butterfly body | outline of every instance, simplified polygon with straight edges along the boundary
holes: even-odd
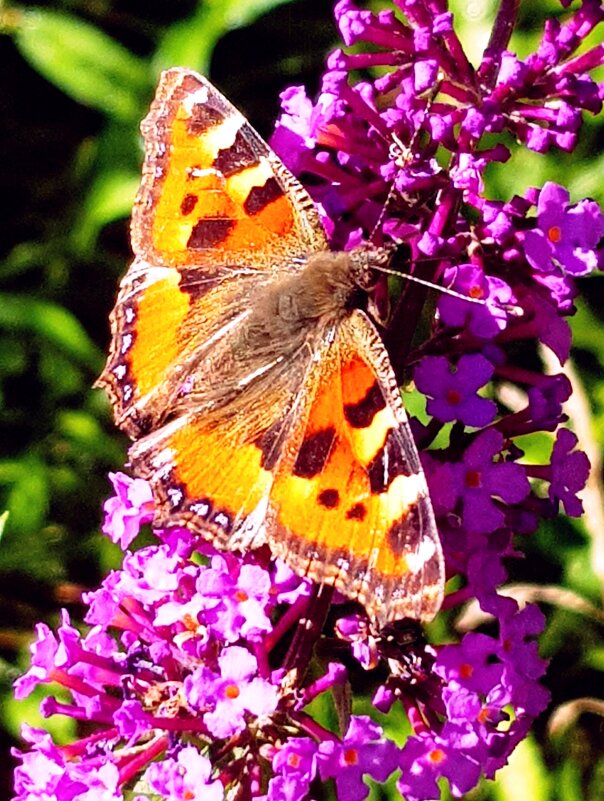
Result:
[[[150,115],[142,126],[146,147],[143,180],[133,215],[132,236],[135,259],[123,282],[112,318],[113,344],[100,384],[108,389],[117,423],[134,439],[129,458],[135,473],[150,480],[156,497],[158,525],[186,525],[224,549],[246,551],[266,544],[300,574],[334,586],[349,597],[359,600],[379,625],[399,617],[429,620],[440,606],[444,579],[441,549],[425,480],[386,350],[362,306],[389,251],[371,247],[337,253],[329,251],[316,209],[306,192],[239,113],[202,77],[178,68],[164,73]]]

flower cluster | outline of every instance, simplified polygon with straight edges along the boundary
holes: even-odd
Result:
[[[58,747],[44,731],[25,728],[28,750],[17,754],[16,799],[59,798],[63,801],[157,797],[176,800],[236,798],[253,801],[305,801],[318,781],[332,781],[339,801],[362,801],[370,794],[366,777],[382,782],[393,776],[407,801],[438,799],[443,777],[458,798],[502,766],[548,701],[536,639],[544,624],[540,611],[497,593],[507,576],[503,560],[516,554],[513,537],[533,533],[541,519],[557,514],[561,504],[570,516],[583,512],[577,493],[586,481],[589,466],[572,431],[560,427],[571,388],[565,374],[547,375],[538,368],[536,342],[547,346],[563,365],[569,353],[574,280],[601,265],[604,215],[591,199],[572,203],[567,191],[553,182],[500,202],[485,197],[484,174],[490,163],[508,160],[510,135],[533,151],[575,147],[583,110],[599,113],[603,92],[588,72],[604,62],[603,45],[578,53],[579,46],[604,16],[599,0],[586,0],[562,22],[549,20],[536,53],[522,61],[507,49],[517,4],[501,2],[488,49],[477,68],[468,62],[445,0],[395,0],[393,8],[374,13],[341,0],[334,11],[346,48],[331,54],[319,97],[314,104],[300,87],[287,90],[272,145],[292,170],[308,181],[334,248],[351,248],[365,241],[405,243],[411,273],[455,291],[441,296],[428,338],[412,351],[412,335],[426,297],[425,287],[409,284],[396,300],[386,338],[399,376],[410,369],[418,390],[427,396],[427,423],[413,421],[446,558],[447,573],[459,588],[445,596],[447,609],[474,598],[495,621],[489,633],[469,632],[450,645],[428,644],[412,621],[402,621],[376,633],[363,613],[335,604],[322,634],[309,627],[316,597],[309,585],[263,551],[241,556],[219,553],[184,529],[157,530],[157,543],[125,554],[123,566],[86,597],[88,633],[80,634],[65,615],[56,633],[39,624],[30,671],[16,683],[17,696],[24,697],[39,683],[53,683],[63,689],[43,702],[44,715],[61,714],[88,723],[84,738]],[[144,481],[117,474],[112,479],[116,495],[106,503],[103,531],[126,550],[153,513],[152,493]],[[411,731],[401,747],[370,716],[350,714],[348,682],[354,690],[372,688],[374,710],[392,717],[404,711]],[[527,464],[516,440],[535,431],[553,432],[550,464]],[[339,714],[331,726],[321,711],[328,693]],[[521,401],[512,408],[503,389],[512,383]],[[378,76],[351,84],[351,72]]]
[[[381,782],[400,770],[400,789],[410,798],[435,798],[437,778],[446,775],[455,791],[464,792],[474,786],[482,769],[489,776],[505,761],[511,743],[520,740],[548,695],[536,682],[544,671],[533,637],[541,628],[541,614],[533,607],[519,611],[512,600],[497,597],[492,608],[502,620],[500,637],[469,633],[460,644],[436,649],[419,643],[408,622],[373,638],[362,615],[343,616],[337,621],[336,635],[367,668],[382,656],[390,661],[393,675],[375,691],[375,708],[387,713],[397,701],[403,703],[415,728],[402,749],[384,735],[383,729],[367,716],[350,716],[345,730],[339,738],[312,715],[312,700],[346,683],[348,674],[341,663],[328,661],[310,682],[304,682],[284,646],[290,639],[290,630],[308,609],[311,599],[309,583],[297,577],[284,565],[255,554],[242,557],[219,553],[181,529],[158,530],[159,543],[125,554],[123,566],[86,597],[88,633],[82,636],[65,613],[56,633],[39,623],[29,671],[15,683],[16,697],[25,698],[38,684],[57,684],[70,701],[48,696],[42,703],[43,715],[62,714],[94,726],[93,733],[67,746],[56,746],[45,732],[26,727],[23,736],[31,745],[16,773],[17,798],[120,799],[132,785],[142,798],[150,792],[168,799],[225,799],[226,788],[236,787],[243,798],[271,801],[305,798],[314,778],[335,779],[339,799],[364,799],[368,792],[365,774]],[[118,474],[111,477],[117,494],[106,506],[105,531],[117,539],[122,536],[124,515],[136,529],[148,518],[148,494],[140,481]],[[363,654],[374,651],[372,660],[363,661]],[[263,788],[262,775],[271,776]]]

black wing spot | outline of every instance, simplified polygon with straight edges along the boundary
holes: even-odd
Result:
[[[231,219],[221,218],[205,218],[199,220],[193,227],[186,246],[192,249],[202,250],[211,248],[215,246],[226,239],[235,225],[235,221]]]
[[[189,215],[195,208],[197,204],[198,200],[198,196],[194,194],[186,194],[183,198],[180,208],[181,214],[185,216]]]
[[[335,508],[339,505],[340,501],[340,496],[338,490],[331,488],[320,491],[318,498],[318,502],[323,506],[330,509]]]
[[[244,209],[247,214],[252,216],[257,214],[266,208],[271,203],[284,195],[285,191],[275,177],[270,177],[263,186],[256,186],[251,189],[244,203]]]
[[[368,391],[362,400],[354,404],[346,404],[344,407],[344,414],[346,419],[353,428],[366,428],[370,426],[376,414],[386,406],[386,401],[376,381]]]
[[[365,519],[367,513],[367,509],[363,503],[358,502],[349,508],[346,513],[346,518],[352,520],[356,520],[361,521]]]
[[[390,428],[383,445],[376,454],[367,469],[370,484],[371,492],[377,494],[384,492],[398,475],[411,476],[419,472],[419,465],[411,465],[407,457],[401,432],[398,428]]]
[[[293,470],[294,475],[305,478],[312,478],[320,473],[323,469],[331,452],[332,446],[336,438],[336,432],[334,427],[328,427],[309,436],[303,441],[296,459]]]
[[[212,165],[226,177],[237,173],[249,167],[254,166],[258,163],[258,157],[244,136],[242,129],[239,129],[232,144],[229,147],[219,150],[217,155]]]

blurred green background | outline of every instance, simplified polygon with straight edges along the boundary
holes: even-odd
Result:
[[[138,182],[142,153],[138,127],[152,97],[159,70],[174,65],[190,66],[207,74],[266,137],[278,113],[278,93],[289,84],[305,84],[311,96],[317,91],[326,53],[338,43],[330,3],[323,0],[181,0],[79,1],[13,5],[0,1],[0,411],[0,508],[9,510],[1,519],[0,566],[0,798],[10,798],[9,747],[17,742],[20,722],[38,723],[37,698],[18,704],[11,699],[10,683],[27,665],[27,646],[37,619],[53,624],[63,604],[78,618],[80,589],[95,586],[110,567],[119,563],[119,552],[99,535],[102,500],[110,493],[106,473],[124,464],[126,441],[113,428],[105,395],[90,388],[102,367],[109,334],[107,320],[120,278],[129,260],[128,217]],[[511,580],[531,585],[523,591],[540,601],[550,621],[541,650],[552,661],[546,679],[553,696],[550,708],[495,783],[486,782],[470,797],[477,799],[540,801],[600,801],[604,796],[604,720],[593,706],[560,706],[574,699],[604,697],[604,649],[602,603],[604,571],[604,511],[602,503],[600,454],[604,435],[604,298],[602,277],[583,280],[571,370],[580,389],[567,413],[594,465],[584,522],[562,520],[544,526],[526,545],[527,559],[511,565]],[[491,171],[489,193],[503,198],[552,178],[568,184],[574,201],[589,194],[604,205],[604,131],[601,120],[587,119],[580,148],[573,155],[517,153],[513,165]],[[452,2],[460,35],[475,63],[487,39],[494,2]],[[521,23],[511,45],[523,56],[535,46],[545,13],[562,13],[558,0],[531,0],[522,4]],[[524,443],[530,461],[546,462],[553,440],[545,435]],[[69,721],[46,721],[59,739],[71,736]]]

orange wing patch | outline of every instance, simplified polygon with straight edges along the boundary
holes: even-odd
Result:
[[[166,368],[180,356],[181,346],[178,337],[178,329],[190,310],[190,296],[180,290],[178,276],[171,272],[166,272],[164,277],[149,286],[138,302],[136,312],[136,327],[130,352],[130,362],[132,371],[137,377],[137,390],[140,395],[144,396],[155,388],[163,378]],[[159,316],[164,321],[162,326],[158,331],[157,320]]]
[[[191,297],[180,290],[178,274],[172,271],[135,262],[123,284],[111,320],[114,337],[111,354],[104,371],[97,383],[107,388],[113,403],[116,422],[134,437],[146,427],[142,415],[136,413],[136,405],[142,398],[155,391],[165,376],[166,370],[179,358],[182,348],[178,331],[190,311]],[[165,323],[160,329],[157,325],[158,316]]]
[[[273,475],[262,466],[262,452],[252,443],[246,444],[234,441],[230,426],[218,426],[211,431],[199,421],[183,417],[135,444],[130,452],[131,463],[137,473],[150,479],[158,489],[158,512],[156,523],[160,525],[187,525],[207,538],[210,534],[216,546],[229,549],[258,547],[265,541],[262,525]]]

